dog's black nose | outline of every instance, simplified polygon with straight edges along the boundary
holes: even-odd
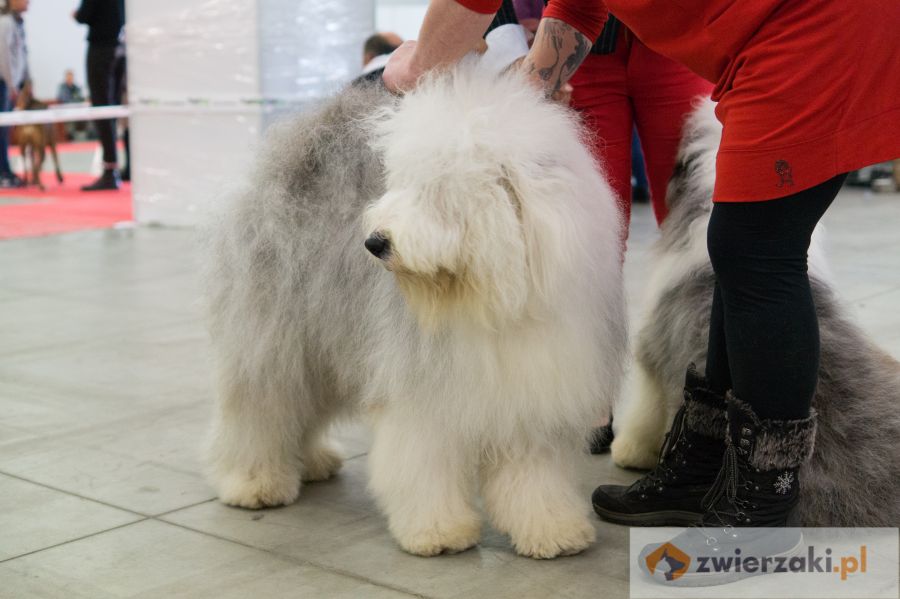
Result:
[[[386,238],[379,234],[374,234],[366,240],[364,244],[367,250],[377,258],[384,259],[389,254],[390,248],[390,241]]]

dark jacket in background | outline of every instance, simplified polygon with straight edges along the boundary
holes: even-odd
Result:
[[[81,4],[76,12],[75,17],[78,22],[87,25],[89,29],[87,39],[91,45],[100,46],[118,46],[120,33],[125,21],[124,0],[82,0]]]

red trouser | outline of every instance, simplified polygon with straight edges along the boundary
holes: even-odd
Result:
[[[609,182],[617,195],[627,224],[630,220],[631,206],[631,153],[632,131],[636,124],[644,155],[654,211],[658,223],[662,222],[667,213],[665,201],[666,187],[671,176],[685,118],[692,109],[695,97],[710,95],[713,85],[679,64],[652,51],[628,31],[622,30],[615,53],[607,55],[590,54],[572,78],[573,91],[571,105],[582,114],[584,122],[593,135],[595,153],[604,165]]]

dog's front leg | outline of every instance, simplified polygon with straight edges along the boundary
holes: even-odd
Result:
[[[558,444],[548,443],[538,446],[514,447],[482,468],[482,492],[492,523],[497,529],[510,535],[513,546],[520,555],[541,559],[579,553],[591,544],[595,538],[595,530],[589,517],[590,508],[576,484],[576,464],[580,454],[580,446],[562,439]]]
[[[376,421],[374,442],[369,456],[370,488],[388,519],[390,531],[402,548],[409,553],[425,556],[459,552],[474,546],[480,538],[481,520],[472,502],[475,496],[472,451],[446,428],[414,418],[401,408],[391,406],[380,413]]]

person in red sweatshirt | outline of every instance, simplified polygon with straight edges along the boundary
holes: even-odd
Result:
[[[668,213],[666,191],[672,174],[685,120],[694,107],[698,98],[710,96],[713,85],[681,64],[651,50],[611,13],[598,38],[594,40],[590,51],[570,81],[572,89],[570,105],[580,114],[585,127],[589,130],[593,153],[597,156],[616,195],[625,222],[622,245],[626,249],[632,206],[632,185],[633,159],[643,160],[650,193],[649,198],[657,224],[661,226]],[[592,454],[600,454],[609,451],[613,436],[612,416],[607,423],[594,428],[589,438],[589,447]],[[634,134],[640,137],[640,149],[635,157]]]
[[[635,129],[640,137],[650,190],[650,199],[657,224],[661,225],[668,211],[665,200],[667,185],[672,173],[685,119],[692,110],[698,97],[710,97],[712,84],[679,63],[652,51],[611,14],[599,36],[594,40],[590,51],[570,81],[573,88],[571,106],[582,115],[583,122],[592,134],[593,150],[604,166],[610,184],[617,196],[626,223],[625,236],[630,219],[632,199],[632,136]]]
[[[816,417],[810,406],[818,378],[819,328],[807,273],[807,252],[814,227],[836,196],[849,170],[900,157],[900,80],[889,75],[900,72],[897,26],[900,22],[900,3],[895,0],[752,0],[550,0],[530,53],[520,67],[550,95],[573,76],[612,11],[649,49],[681,63],[714,85],[713,96],[723,132],[717,159],[714,205],[708,228],[708,250],[716,276],[705,379],[688,372],[684,402],[657,467],[631,487],[599,486],[593,496],[594,509],[605,519],[636,525],[682,525],[698,521],[709,526],[783,526],[789,523],[799,492],[799,466],[812,452]],[[422,72],[454,63],[472,48],[501,0],[432,0],[417,42],[408,42],[395,53],[384,74],[385,85],[398,92],[412,87]]]

